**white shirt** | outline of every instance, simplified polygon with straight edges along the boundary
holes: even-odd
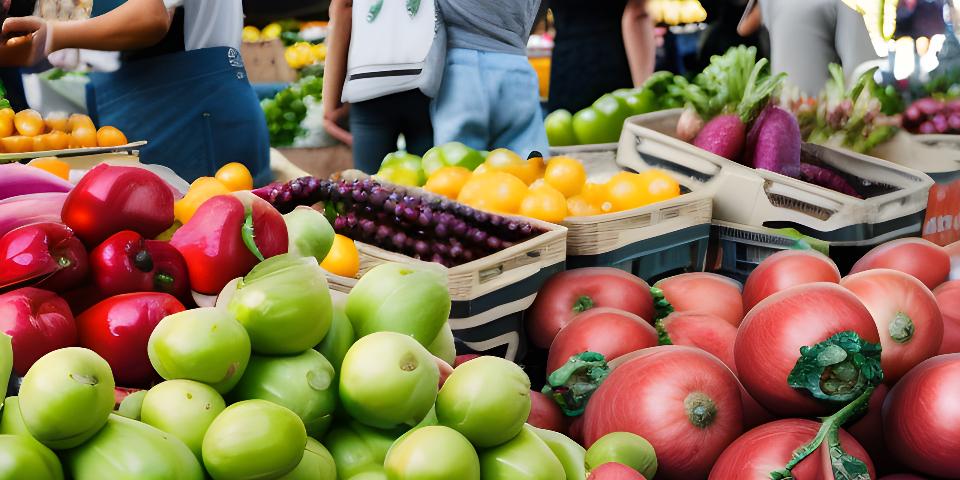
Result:
[[[184,43],[186,51],[215,47],[230,47],[239,49],[241,43],[243,23],[242,0],[163,0],[167,9],[184,6],[184,28],[185,36]]]

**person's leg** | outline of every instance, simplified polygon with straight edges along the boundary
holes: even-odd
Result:
[[[393,111],[395,100],[390,96],[382,98],[351,104],[350,111],[350,128],[353,135],[353,148],[354,168],[372,175],[378,171],[381,163],[386,155],[395,151],[399,131],[394,120],[395,116]]]
[[[535,150],[544,155],[548,154],[549,148],[543,121],[543,114],[538,91],[538,80],[535,72],[525,56],[494,53],[483,53],[482,74],[489,80],[488,84],[491,95],[491,133],[492,141],[490,148],[508,148],[524,158]]]
[[[490,107],[484,86],[487,79],[483,78],[479,69],[479,51],[464,49],[453,49],[448,52],[443,79],[439,92],[431,107],[431,115],[434,134],[434,143],[438,145],[456,141],[478,150],[488,150],[491,135],[489,127]]]
[[[434,145],[434,134],[430,114],[431,99],[418,90],[401,93],[402,107],[402,122],[400,126],[405,138],[408,152],[421,156]]]

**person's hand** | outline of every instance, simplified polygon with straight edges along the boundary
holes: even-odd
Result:
[[[50,30],[46,21],[38,17],[16,17],[6,19],[0,29],[0,57],[6,66],[20,66],[27,67],[35,65],[45,60],[50,51],[51,39]]]
[[[336,139],[348,146],[352,146],[353,142],[353,138],[352,134],[340,125],[347,118],[349,111],[349,104],[342,104],[338,106],[330,109],[325,109],[324,114],[324,120],[323,125],[327,132]]]

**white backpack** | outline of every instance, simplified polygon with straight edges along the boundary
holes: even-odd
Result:
[[[342,101],[354,103],[419,88],[427,96],[434,97],[438,91],[442,77],[446,48],[446,33],[435,0],[354,0],[352,29],[346,78]]]

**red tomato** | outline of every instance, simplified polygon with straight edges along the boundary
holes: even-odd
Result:
[[[929,289],[933,289],[946,281],[950,273],[950,256],[944,248],[922,238],[905,238],[887,242],[872,249],[852,267],[850,275],[871,269],[886,268],[900,271],[915,277],[925,284]]]
[[[553,399],[538,391],[533,390],[530,392],[531,404],[531,410],[528,418],[527,423],[538,428],[550,430],[561,433],[567,432],[567,418],[563,413],[559,406]]]
[[[12,337],[13,359],[13,371],[20,376],[24,376],[32,365],[43,356],[52,351],[76,345],[77,339],[77,328],[68,303],[51,291],[28,287],[0,294],[0,331]],[[0,396],[6,393],[6,385],[1,385]]]
[[[663,319],[658,326],[668,335],[671,344],[688,346],[701,349],[715,356],[736,374],[736,369],[733,352],[733,348],[737,333],[737,328],[721,318],[706,313],[679,313],[675,312]]]
[[[879,335],[870,313],[854,295],[838,285],[827,283],[815,283],[791,288],[777,293],[763,301],[750,311],[741,325],[735,342],[734,355],[740,380],[749,393],[766,409],[781,416],[809,416],[829,413],[837,407],[816,399],[807,392],[792,388],[786,380],[800,357],[800,349],[804,346],[813,346],[840,332],[852,331],[868,342],[879,343]]]
[[[570,422],[570,425],[567,431],[567,435],[578,443],[583,444],[583,415],[576,417]]]
[[[455,368],[464,363],[468,361],[479,357],[481,355],[473,354],[465,354],[456,356],[454,364]]]
[[[914,368],[893,387],[884,403],[882,413],[884,435],[890,451],[898,460],[915,471],[946,478],[960,478],[960,392],[960,354],[947,354],[928,359]]]
[[[783,469],[791,458],[795,450],[811,441],[817,433],[821,423],[803,419],[785,419],[772,422],[750,430],[730,445],[720,456],[709,475],[709,480],[769,480],[771,472]],[[794,480],[833,480],[834,476],[830,468],[825,441],[818,450],[800,462],[792,471]],[[860,444],[846,431],[840,430],[840,444],[847,453],[865,462],[870,473],[870,478],[876,478],[875,471],[870,458]]]
[[[947,282],[940,286],[933,292],[937,301],[940,310],[942,314],[943,326],[943,338],[938,353],[940,354],[953,353],[960,353],[960,281],[956,280]]]
[[[891,385],[917,364],[937,354],[943,335],[943,324],[941,314],[934,295],[916,278],[898,271],[887,269],[875,269],[851,275],[841,280],[841,285],[855,294],[869,311],[877,326],[882,346],[881,362],[884,373],[884,381]]]
[[[749,429],[767,423],[776,419],[776,417],[757,402],[740,383],[740,391],[743,408],[744,428]]]
[[[147,354],[147,344],[150,336],[158,323],[165,317],[185,310],[184,306],[174,297],[166,293],[154,292],[119,294],[95,305],[76,318],[80,345],[96,352],[109,363],[117,383],[126,386],[146,386],[157,377]]]
[[[528,334],[533,343],[542,348],[549,348],[556,334],[579,313],[594,307],[609,307],[627,311],[652,323],[654,316],[654,308],[649,286],[646,282],[624,271],[607,267],[595,267],[562,272],[551,277],[540,290],[529,312]]]
[[[774,254],[762,261],[750,275],[744,287],[743,296],[744,309],[747,313],[757,304],[771,295],[791,287],[810,283],[821,282],[839,283],[841,276],[835,263],[827,257],[814,251],[802,251],[786,250]]]
[[[601,465],[590,472],[587,480],[648,480],[644,476],[632,468],[620,463],[610,462]]]
[[[960,240],[943,247],[949,256],[951,268],[950,269],[949,280],[960,280]]]
[[[602,354],[608,361],[630,352],[658,345],[657,330],[643,319],[631,313],[611,308],[593,308],[577,316],[559,332],[550,346],[547,363],[547,374],[552,373],[561,367],[574,355],[588,351]]]
[[[743,301],[741,293],[742,287],[738,282],[723,276],[711,273],[695,272],[677,275],[657,282],[654,286],[662,290],[665,298],[673,307],[675,312],[695,312],[711,314],[737,327],[744,316]]]
[[[434,356],[434,361],[438,368],[440,375],[438,385],[442,387],[445,381],[453,371],[453,367],[445,361],[438,357]]]
[[[668,345],[645,349],[613,370],[592,396],[583,416],[584,442],[587,447],[607,433],[621,431],[632,432],[645,438],[654,446],[658,460],[657,480],[671,480],[704,478],[718,456],[743,430],[740,392],[736,377],[714,356],[690,347]]]

